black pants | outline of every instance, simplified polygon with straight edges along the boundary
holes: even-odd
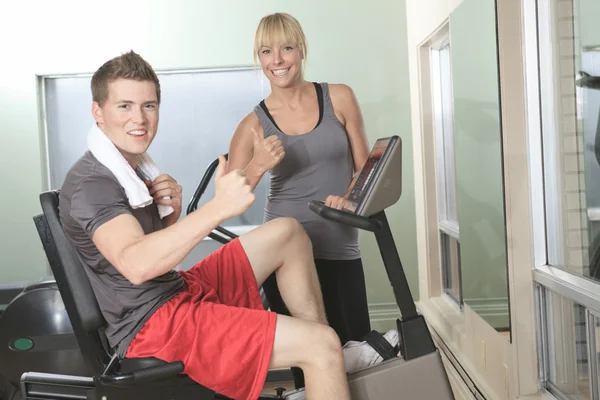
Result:
[[[326,314],[329,323],[339,336],[342,345],[351,340],[360,341],[371,330],[368,309],[364,273],[361,258],[353,260],[332,260],[314,259],[321,287]],[[278,289],[275,273],[273,274],[262,284],[269,303],[271,311],[285,315],[290,314],[282,299]],[[304,387],[304,377],[301,368],[292,368],[296,388]]]

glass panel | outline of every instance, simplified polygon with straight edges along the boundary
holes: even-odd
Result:
[[[582,49],[581,56],[581,65],[579,75],[580,79],[576,81],[578,87],[576,92],[578,108],[581,112],[579,124],[584,143],[583,156],[584,161],[585,191],[582,201],[586,203],[587,212],[582,214],[582,236],[589,241],[589,249],[588,256],[583,259],[588,261],[588,265],[583,265],[581,270],[573,268],[574,272],[580,272],[585,276],[600,280],[600,138],[600,121],[599,117],[600,109],[600,51]],[[587,225],[587,232],[584,231]]]
[[[442,119],[444,167],[445,177],[444,176],[445,188],[446,219],[458,223],[456,199],[456,190],[454,156],[453,114],[452,97],[452,79],[450,63],[450,46],[448,45],[439,51],[440,57],[440,75]]]
[[[499,89],[495,2],[487,0],[464,0],[450,15],[450,41],[451,55],[454,152],[458,219],[460,230],[462,287],[464,303],[469,305],[479,316],[498,331],[510,331],[508,297],[508,270],[507,266],[502,141],[500,122]]]
[[[440,56],[441,52],[434,48],[431,52],[431,69],[434,119],[435,135],[436,178],[437,194],[438,216],[438,221],[446,221],[448,218],[446,195],[447,188],[446,181],[446,155],[445,146],[444,113],[447,112],[442,101],[442,77]]]
[[[462,305],[462,288],[460,262],[460,244],[457,239],[443,232],[440,232],[441,252],[441,256],[443,276],[444,291],[459,304]]]
[[[548,264],[588,278],[600,280],[600,56],[600,26],[594,16],[600,15],[600,3],[596,0],[549,0],[540,4],[541,8],[539,12],[540,64],[547,66],[541,69],[541,95],[548,231]]]
[[[589,377],[588,342],[586,316],[586,308],[547,289],[546,290],[546,310],[548,354],[548,370],[549,376],[548,389],[552,392],[559,392],[568,399],[577,400],[591,400]]]
[[[454,154],[452,91],[452,79],[450,67],[450,48],[448,44],[438,50],[432,50],[431,58],[432,68],[433,96],[435,118],[436,152],[436,175],[438,191],[438,209],[440,221],[449,221],[458,225],[456,198]]]

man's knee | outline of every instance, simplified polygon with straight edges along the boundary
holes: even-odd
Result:
[[[277,228],[289,234],[297,234],[304,233],[304,230],[301,224],[295,218],[291,217],[281,217],[269,222],[277,226]]]
[[[332,328],[326,325],[317,324],[311,329],[312,333],[308,338],[306,347],[304,350],[307,359],[305,363],[315,365],[321,367],[326,367],[333,364],[343,363],[343,357],[342,346],[338,336]]]
[[[275,229],[279,229],[279,233],[278,237],[282,239],[284,243],[294,243],[300,244],[304,246],[311,246],[310,240],[306,232],[303,227],[295,218],[287,217],[283,217],[271,221]]]

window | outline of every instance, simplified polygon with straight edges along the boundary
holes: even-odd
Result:
[[[229,142],[239,121],[253,109],[270,91],[268,81],[252,67],[157,72],[161,86],[160,125],[155,139],[148,151],[162,172],[171,174],[183,186],[183,211],[186,209],[193,194],[208,166],[217,156],[228,152]],[[43,76],[39,78],[45,134],[44,141],[48,187],[53,189],[60,188],[67,172],[73,164],[87,149],[86,135],[93,122],[91,111],[90,75],[62,75],[58,76]],[[241,234],[262,223],[268,190],[268,173],[261,180],[255,189],[257,199],[247,212],[224,223],[227,228],[237,234]],[[195,248],[179,267],[187,269],[221,245],[207,238]],[[214,196],[214,181],[211,181],[199,203],[200,207]]]
[[[584,305],[572,298],[580,295],[563,288],[556,282],[549,282],[542,278],[543,284],[538,284],[539,301],[541,306],[542,324],[541,329],[543,346],[541,354],[542,382],[548,390],[558,397],[573,400],[597,400],[599,392],[598,365],[600,351],[600,322],[599,313],[593,309],[597,304],[587,301]]]
[[[463,301],[461,285],[460,251],[459,229],[456,200],[456,189],[454,157],[453,116],[451,63],[450,54],[450,46],[447,35],[440,43],[431,49],[431,80],[432,84],[435,136],[435,156],[438,209],[438,222],[443,283],[444,292],[460,305]]]
[[[538,54],[527,54],[533,58],[539,57],[539,104],[541,127],[541,136],[530,141],[530,159],[536,160],[541,154],[540,175],[536,177],[536,167],[532,171],[532,185],[538,185],[532,192],[541,194],[537,201],[532,201],[532,208],[543,208],[544,218],[534,219],[534,230],[546,238],[541,243],[546,252],[540,253],[537,248],[534,273],[537,289],[540,371],[541,384],[560,399],[587,400],[600,400],[599,355],[600,313],[600,34],[596,18],[600,13],[600,2],[593,0],[537,0],[537,21],[528,21],[538,26]],[[532,135],[539,134],[539,130],[530,129]]]
[[[171,174],[183,187],[184,211],[208,165],[220,154],[227,153],[230,140],[239,121],[246,115],[268,94],[269,88],[265,78],[251,67],[237,68],[158,72],[161,88],[160,123],[156,137],[148,151],[163,173]],[[91,111],[92,98],[90,88],[91,75],[66,75],[62,76],[46,76],[41,78],[44,101],[43,107],[46,136],[47,180],[50,188],[60,188],[67,172],[73,164],[87,149],[86,135],[93,122]],[[256,188],[257,200],[247,212],[240,216],[225,222],[225,226],[235,227],[262,224],[264,207],[268,190],[268,177],[264,177]],[[200,205],[208,201],[215,192],[212,181],[201,200]]]

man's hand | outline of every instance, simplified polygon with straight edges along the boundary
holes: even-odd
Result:
[[[264,137],[264,132],[259,134],[254,128],[251,128],[254,136],[253,155],[251,162],[263,173],[264,173],[279,164],[285,155],[283,147],[277,136],[273,135],[266,139]]]
[[[215,203],[219,210],[220,216],[223,221],[242,214],[252,205],[255,200],[255,196],[243,170],[234,170],[226,174],[226,161],[223,155],[219,155],[219,162],[215,178],[215,195],[212,201]]]
[[[339,196],[329,195],[326,199],[324,203],[326,206],[340,210],[342,210],[344,207],[347,201],[347,199],[343,197]]]
[[[165,205],[173,207],[174,212],[168,216],[169,220],[177,221],[181,215],[182,209],[182,186],[178,184],[176,180],[167,174],[162,174],[149,184],[150,194],[158,205]]]

